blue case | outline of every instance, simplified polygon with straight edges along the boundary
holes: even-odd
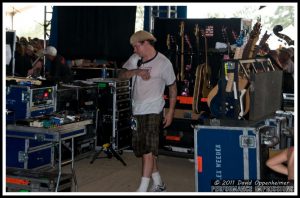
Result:
[[[236,180],[260,179],[260,159],[259,155],[260,151],[260,141],[255,128],[249,127],[238,127],[216,126],[196,126],[194,131],[195,147],[195,161],[196,165],[195,169],[196,181],[196,192],[211,192],[211,182],[215,180],[225,180],[229,179]]]
[[[21,138],[7,137],[6,140],[6,166],[11,167],[29,169],[44,167],[49,166],[53,166],[54,154],[54,145],[47,141],[42,141],[25,139]]]

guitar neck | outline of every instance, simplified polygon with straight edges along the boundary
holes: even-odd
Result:
[[[232,90],[234,78],[234,74],[232,73],[228,73],[227,76],[228,78],[225,90],[227,92],[231,92]]]
[[[208,71],[208,61],[207,48],[207,39],[205,36],[205,63],[206,71]]]
[[[198,36],[196,40],[197,42],[197,65],[201,64],[200,63],[200,44],[199,43],[200,41]]]
[[[180,77],[181,79],[179,80],[183,81],[185,76],[184,75],[184,36],[182,33],[181,40],[181,66]]]

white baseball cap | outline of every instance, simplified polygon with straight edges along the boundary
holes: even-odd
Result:
[[[51,46],[49,46],[44,50],[44,54],[46,55],[55,56],[57,55],[57,51],[55,47]]]

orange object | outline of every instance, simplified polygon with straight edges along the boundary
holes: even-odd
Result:
[[[15,178],[6,177],[6,183],[9,183],[23,185],[28,185],[30,182],[27,180]]]
[[[198,166],[198,172],[201,173],[202,173],[203,169],[202,168],[202,156],[198,156],[197,158]]]
[[[166,136],[166,140],[180,141],[180,137],[178,136]]]
[[[177,96],[177,100],[179,100],[179,103],[182,104],[193,104],[193,97],[185,96]],[[164,97],[165,100],[168,99],[168,98],[165,94]]]
[[[201,98],[201,102],[207,102],[209,100],[206,98]]]

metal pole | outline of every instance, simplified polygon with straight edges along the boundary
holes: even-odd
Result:
[[[152,29],[152,19],[153,15],[152,17],[153,13],[153,6],[149,6],[149,30],[151,33]]]
[[[48,7],[44,6],[44,49],[46,49],[46,36],[47,26],[46,28],[47,22],[47,16],[46,18],[47,12],[47,8]],[[45,65],[46,67],[46,59],[44,55],[43,63],[44,67],[44,71],[43,78],[45,78],[46,69]]]
[[[167,9],[167,18],[171,18],[171,6],[168,6]]]

